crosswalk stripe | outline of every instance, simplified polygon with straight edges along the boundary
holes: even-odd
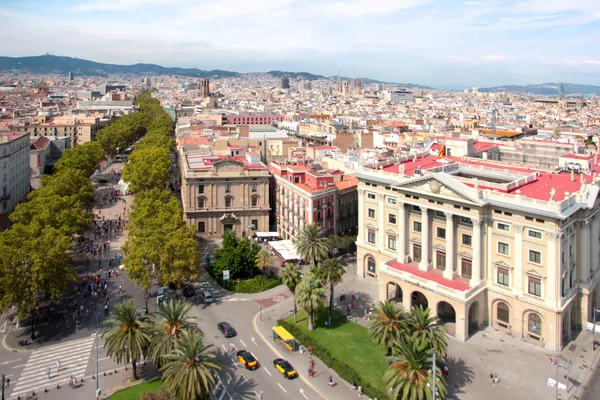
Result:
[[[45,348],[33,352],[20,376],[19,376],[11,394],[11,398],[33,391],[37,391],[58,384],[68,384],[71,376],[81,377],[87,370],[93,347],[96,339],[92,337],[76,340]],[[61,363],[60,373],[56,371],[56,363],[59,359]],[[49,380],[47,373],[49,367],[51,370],[51,376]]]

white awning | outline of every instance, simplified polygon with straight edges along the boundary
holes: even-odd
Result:
[[[277,232],[257,232],[256,236],[260,238],[273,237],[279,237],[279,233]]]
[[[278,241],[272,241],[268,242],[271,247],[278,252],[283,259],[287,261],[294,260],[299,260],[300,256],[297,254],[296,249],[294,243],[290,240],[282,240]]]

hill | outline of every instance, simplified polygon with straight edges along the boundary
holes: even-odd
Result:
[[[541,95],[557,95],[559,83],[544,83],[542,84],[534,84],[522,86],[520,85],[505,85],[486,88],[479,88],[479,92],[502,92],[525,93]],[[567,83],[563,83],[565,94],[579,94],[584,95],[594,93],[600,93],[600,86]]]

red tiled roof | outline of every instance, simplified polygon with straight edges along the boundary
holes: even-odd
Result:
[[[417,277],[435,282],[441,285],[455,290],[466,291],[470,289],[469,280],[465,278],[459,277],[452,280],[447,279],[442,276],[442,271],[437,269],[432,269],[428,271],[423,271],[418,268],[418,263],[412,262],[407,264],[401,263],[396,261],[388,264],[389,267],[402,271],[407,272]]]

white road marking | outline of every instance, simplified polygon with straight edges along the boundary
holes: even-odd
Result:
[[[279,382],[278,385],[286,394],[287,392]]]
[[[15,360],[6,361],[1,363],[0,364],[0,365],[4,365],[15,362],[19,361],[22,359],[17,359]]]
[[[246,378],[244,374],[242,374],[242,376],[246,382],[247,383],[249,383],[248,379]]]
[[[12,367],[14,369],[24,367],[28,364],[22,364],[24,365],[20,365]]]
[[[236,364],[236,362],[234,358],[230,358],[233,364]]]
[[[257,346],[258,346],[256,342],[254,337],[251,338],[251,339],[253,343]]]
[[[244,347],[248,347],[247,346],[244,342],[244,341],[240,339],[240,341],[243,345]]]
[[[5,321],[3,325],[0,328],[0,332],[4,333],[5,332],[7,327],[7,322],[9,321]]]
[[[304,398],[308,400],[309,399],[304,393],[304,389],[300,388],[302,389],[299,389],[299,391]]]
[[[257,397],[260,398],[260,396],[258,392],[254,391]]]
[[[235,345],[234,343],[230,343],[231,346],[237,351],[238,351],[238,349]]]
[[[269,374],[271,377],[272,375],[269,370],[265,368],[260,368]]]
[[[110,359],[110,357],[106,357],[98,359],[98,361],[102,361],[108,359]]]
[[[225,346],[225,345],[222,344],[222,346],[225,352],[227,352],[227,350]]]

